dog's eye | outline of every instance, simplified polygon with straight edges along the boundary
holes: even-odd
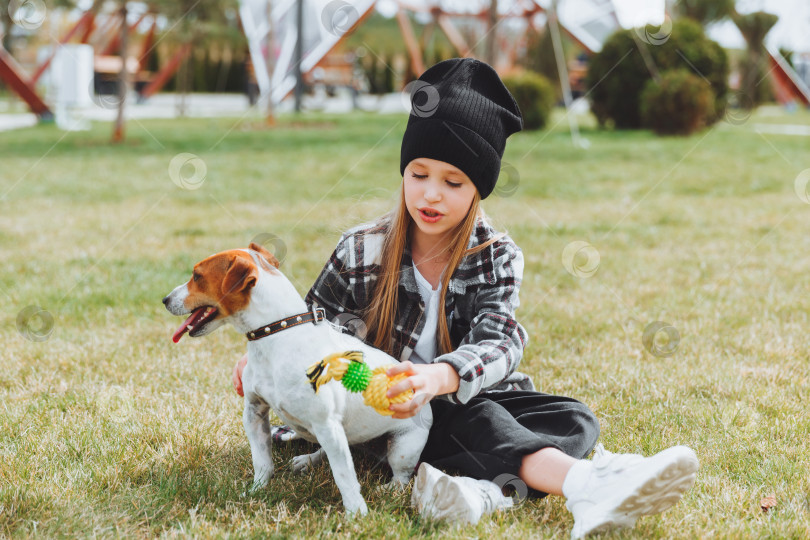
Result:
[[[195,272],[194,274],[193,272],[193,281],[198,281],[200,279],[201,275]]]

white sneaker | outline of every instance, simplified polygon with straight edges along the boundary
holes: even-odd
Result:
[[[433,493],[436,483],[441,476],[446,476],[442,472],[436,469],[425,462],[421,462],[417,471],[411,496],[411,504],[421,513],[426,510],[426,506],[430,505],[436,498]]]
[[[490,481],[457,476],[450,476],[423,462],[419,468],[412,493],[412,503],[423,517],[458,524],[476,524],[482,516],[498,509],[514,506],[512,499],[503,495],[500,487]]]
[[[674,505],[693,484],[699,463],[693,450],[685,446],[675,446],[647,458],[634,454],[616,454],[606,451],[600,443],[596,448],[596,454],[592,461],[580,461],[571,468],[563,484],[563,493],[567,497],[566,506],[573,515],[575,522],[571,535],[572,540],[582,538],[594,532],[615,528],[632,526],[640,516],[659,513]]]

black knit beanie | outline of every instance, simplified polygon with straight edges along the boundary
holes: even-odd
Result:
[[[523,128],[522,115],[515,101],[491,65],[472,58],[455,58],[440,62],[426,70],[417,80],[410,84],[411,111],[402,142],[400,173],[404,175],[405,168],[415,158],[436,159],[453,165],[463,171],[474,183],[482,199],[486,198],[493,190],[498,178],[507,137]]]

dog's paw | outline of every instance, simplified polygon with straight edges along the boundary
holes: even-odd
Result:
[[[350,506],[344,503],[345,509],[348,516],[351,517],[366,516],[368,513],[368,508],[365,502],[361,499],[358,504],[354,504]]]
[[[311,469],[312,465],[308,454],[292,457],[291,464],[293,472],[297,474],[301,474],[306,472]]]
[[[305,473],[313,468],[323,460],[323,453],[322,449],[320,449],[310,454],[299,455],[292,458],[291,463],[293,472],[297,474]]]
[[[401,491],[405,490],[409,484],[409,478],[399,478],[395,477],[390,481],[383,485],[386,490]]]
[[[266,485],[267,484],[252,484],[250,488],[248,489],[248,493],[252,495],[255,494],[263,489]]]
[[[253,484],[245,491],[240,495],[244,498],[248,498],[256,495],[260,493],[267,485],[259,485]]]
[[[260,491],[267,486],[274,473],[271,471],[265,471],[264,474],[254,476],[254,480],[248,488],[242,495],[244,497],[248,497],[255,494]]]

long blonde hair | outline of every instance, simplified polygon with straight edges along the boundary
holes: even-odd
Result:
[[[382,218],[388,222],[380,257],[380,270],[370,295],[371,300],[362,317],[368,329],[367,338],[372,345],[393,355],[393,331],[398,309],[398,289],[402,259],[412,227],[416,226],[406,207],[403,186],[400,191],[398,206]],[[506,233],[499,233],[484,243],[471,249],[466,249],[478,218],[487,219],[480,205],[480,194],[476,191],[473,200],[466,216],[455,228],[448,232],[450,236],[449,249],[449,260],[441,278],[437,335],[438,335],[438,355],[453,351],[445,310],[445,302],[450,279],[464,258],[484,249],[496,241],[504,237]]]

